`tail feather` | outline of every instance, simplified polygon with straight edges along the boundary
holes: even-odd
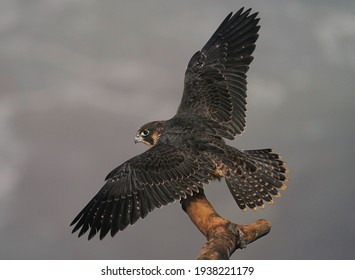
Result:
[[[272,153],[272,149],[261,149],[257,150],[246,150],[242,152],[259,162],[264,163],[265,167],[270,167],[271,170],[274,171],[281,173],[288,173],[288,169],[285,166],[286,164],[287,163],[281,160],[281,156],[275,153]]]
[[[227,180],[226,178],[226,181],[227,185],[233,196],[239,208],[243,210],[246,209],[246,205],[247,201],[244,201],[247,199],[243,199],[246,197],[245,193],[241,190],[238,184],[233,184],[236,183],[231,180]]]
[[[236,165],[234,170],[225,177],[227,185],[239,207],[245,211],[247,207],[255,210],[259,207],[264,208],[264,201],[273,204],[272,196],[280,197],[279,189],[283,190],[287,188],[283,182],[288,181],[288,178],[283,174],[288,172],[288,169],[284,166],[285,162],[281,160],[279,154],[273,153],[271,149],[263,149],[259,150],[246,150],[242,152],[245,156],[244,162],[245,160],[248,166],[253,165],[256,167],[251,169],[242,168],[247,165]]]

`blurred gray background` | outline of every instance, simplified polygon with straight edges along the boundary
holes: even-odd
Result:
[[[276,199],[274,206],[267,205],[265,210],[240,212],[224,182],[213,183],[206,187],[206,194],[221,215],[235,222],[248,224],[260,218],[270,219],[273,226],[270,234],[233,255],[233,259],[355,259],[355,224],[353,214],[355,204],[354,163],[355,119],[355,2],[351,0],[330,1],[282,0],[242,1],[147,1],[1,0],[0,8],[0,259],[194,259],[205,240],[182,210],[179,203],[157,210],[113,238],[88,240],[71,234],[70,222],[102,186],[107,172],[148,147],[133,142],[136,129],[150,120],[170,118],[175,113],[181,98],[185,67],[192,54],[203,46],[226,15],[246,5],[261,13],[261,29],[254,60],[248,75],[248,112],[246,132],[232,144],[241,149],[273,147],[288,163],[291,180],[281,199]]]

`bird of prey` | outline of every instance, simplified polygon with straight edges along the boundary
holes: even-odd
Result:
[[[75,225],[73,232],[79,231],[79,237],[89,231],[88,240],[98,233],[101,240],[109,233],[113,236],[141,218],[145,218],[152,210],[193,195],[198,192],[211,181],[223,178],[237,204],[242,210],[264,208],[264,202],[273,203],[272,196],[280,196],[278,189],[286,189],[284,181],[287,181],[285,163],[271,149],[239,150],[226,144],[225,139],[233,139],[244,131],[246,120],[246,74],[252,60],[259,29],[257,13],[250,14],[250,9],[245,12],[243,8],[234,14],[230,13],[223,21],[203,48],[192,56],[186,69],[182,99],[175,116],[168,120],[150,122],[139,128],[135,137],[135,143],[141,142],[150,146],[148,150],[126,161],[107,175],[104,186],[73,220],[71,226]]]

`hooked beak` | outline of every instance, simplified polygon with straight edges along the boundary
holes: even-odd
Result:
[[[142,142],[142,138],[140,136],[136,136],[134,140],[135,144],[136,144],[140,142]]]

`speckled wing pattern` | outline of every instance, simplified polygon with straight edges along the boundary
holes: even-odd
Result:
[[[228,132],[228,138],[232,139],[243,131],[246,123],[245,119],[246,115],[246,74],[253,59],[252,54],[255,48],[255,43],[258,37],[257,33],[260,27],[257,25],[259,21],[256,13],[249,15],[250,9],[244,12],[241,8],[237,13],[228,15],[215,32],[211,38],[201,50],[195,53],[188,64],[185,75],[185,85],[181,103],[178,109],[178,114],[193,114],[206,117],[215,121],[223,125],[223,133]]]
[[[157,144],[157,145],[143,153],[127,161],[115,169],[107,175],[105,184],[98,193],[76,217],[70,225],[76,224],[72,232],[79,230],[79,237],[90,230],[88,238],[91,239],[94,235],[100,231],[100,239],[103,239],[110,230],[113,237],[118,231],[125,229],[130,224],[134,224],[139,218],[143,218],[154,209],[173,202],[199,191],[199,188],[203,188],[203,183],[207,183],[210,179],[212,167],[197,151],[193,151],[187,147],[183,149],[165,144]]]

